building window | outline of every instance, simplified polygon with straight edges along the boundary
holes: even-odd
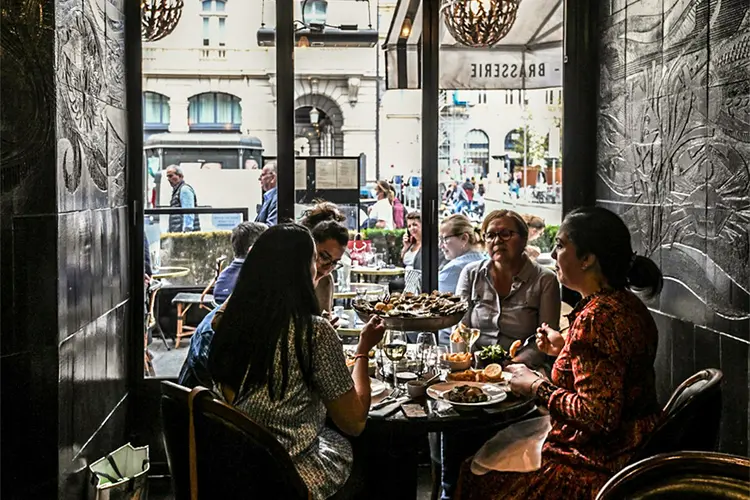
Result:
[[[477,94],[477,104],[487,104],[487,92],[483,90],[479,90]]]
[[[505,93],[505,103],[506,105],[510,105],[514,104],[514,91],[512,90],[506,90]]]
[[[194,96],[189,99],[188,112],[189,127],[191,131],[228,131],[239,132],[241,127],[241,112],[240,99],[230,94],[215,93],[205,93]]]
[[[151,133],[164,132],[168,131],[170,120],[170,110],[169,99],[167,96],[153,92],[144,92],[143,97],[143,108],[144,130]]]
[[[202,21],[202,38],[204,47],[210,47],[214,46],[223,47],[226,45],[226,0],[203,0],[201,13]]]
[[[464,164],[466,168],[467,176],[470,172],[473,175],[487,178],[489,171],[489,161],[490,157],[489,142],[489,137],[484,131],[477,129],[473,129],[467,133],[464,143]]]

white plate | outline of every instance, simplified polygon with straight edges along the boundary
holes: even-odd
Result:
[[[405,371],[407,372],[398,372],[397,375],[397,379],[400,381],[406,382],[418,379],[418,375],[416,373]]]
[[[377,396],[383,393],[388,389],[385,383],[377,379],[371,378],[371,397]]]
[[[463,407],[467,408],[487,406],[493,405],[499,403],[507,398],[507,393],[505,389],[493,383],[472,382],[447,382],[430,386],[427,390],[427,395],[434,399],[444,401],[456,407]],[[485,394],[489,397],[488,401],[477,403],[460,403],[451,401],[444,397],[453,387],[467,385],[481,388]]]

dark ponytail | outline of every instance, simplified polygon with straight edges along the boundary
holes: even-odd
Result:
[[[649,258],[644,256],[634,255],[630,269],[627,275],[627,279],[629,287],[639,292],[643,293],[649,298],[656,296],[661,292],[663,285],[663,276],[657,264]]]
[[[601,207],[584,207],[572,211],[567,215],[560,228],[574,244],[579,258],[589,255],[595,255],[601,271],[610,286],[615,289],[631,288],[651,298],[661,291],[663,283],[662,274],[657,265],[648,257],[635,255],[632,249],[629,229],[618,215]]]

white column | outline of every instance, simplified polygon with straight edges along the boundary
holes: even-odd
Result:
[[[174,99],[170,101],[170,121],[169,132],[189,132],[188,115],[188,100],[180,101]]]

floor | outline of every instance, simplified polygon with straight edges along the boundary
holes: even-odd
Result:
[[[160,378],[177,378],[184,361],[186,359],[190,343],[190,338],[182,338],[179,348],[174,348],[174,341],[168,338],[166,342],[170,348],[168,351],[160,337],[155,336],[149,347],[149,349],[153,356],[152,362],[154,367],[155,375]]]
[[[420,467],[419,471],[418,486],[418,491],[415,500],[429,500],[431,493],[431,479],[429,467]],[[169,488],[166,481],[151,481],[149,495],[149,500],[175,500],[170,491],[163,491]]]

